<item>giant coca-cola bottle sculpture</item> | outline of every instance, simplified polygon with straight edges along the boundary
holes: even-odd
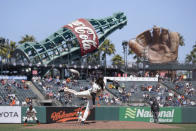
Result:
[[[72,60],[81,59],[85,54],[93,52],[97,50],[97,49],[102,43],[107,36],[113,32],[118,29],[121,29],[127,23],[127,19],[123,12],[119,12],[121,13],[117,13],[113,14],[113,16],[102,19],[79,19],[75,21],[70,24],[64,26],[50,36],[44,40],[38,43],[39,42],[27,42],[20,46],[15,50],[15,54],[16,60],[17,62],[37,64],[37,63],[46,65],[51,64],[64,63],[68,63],[68,60]]]

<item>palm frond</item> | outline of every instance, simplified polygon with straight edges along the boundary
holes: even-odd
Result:
[[[22,39],[17,43],[23,44],[21,43],[30,42],[35,42],[36,41],[34,36],[32,35],[27,35],[26,33],[26,35],[22,37]]]
[[[178,32],[179,38],[179,44],[180,46],[184,46],[185,45],[183,36],[179,33]]]

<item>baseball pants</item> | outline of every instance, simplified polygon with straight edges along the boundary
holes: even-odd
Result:
[[[92,110],[93,106],[92,97],[89,90],[87,90],[79,92],[76,91],[71,89],[65,89],[65,91],[73,94],[77,97],[83,98],[83,97],[87,98],[87,103],[86,108],[84,114],[81,119],[81,121],[85,121],[87,118],[90,111],[91,108]]]

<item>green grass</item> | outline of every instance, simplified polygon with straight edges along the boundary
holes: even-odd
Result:
[[[54,130],[56,129],[25,129],[23,125],[24,124],[0,124],[0,131],[77,131],[75,130],[70,130],[66,129],[68,130],[64,129],[65,130],[60,129],[56,130],[58,129]],[[180,127],[182,128],[170,129],[145,129],[147,130],[143,129],[139,129],[135,130],[137,129],[127,130],[114,130],[117,131],[134,131],[132,130],[141,131],[196,131],[196,124],[169,124],[167,125]],[[90,129],[92,130],[89,129],[88,131],[114,131],[113,129],[111,130],[94,130]],[[27,126],[34,126],[34,124],[30,124]],[[76,130],[79,131],[85,131],[81,129],[82,130]]]

